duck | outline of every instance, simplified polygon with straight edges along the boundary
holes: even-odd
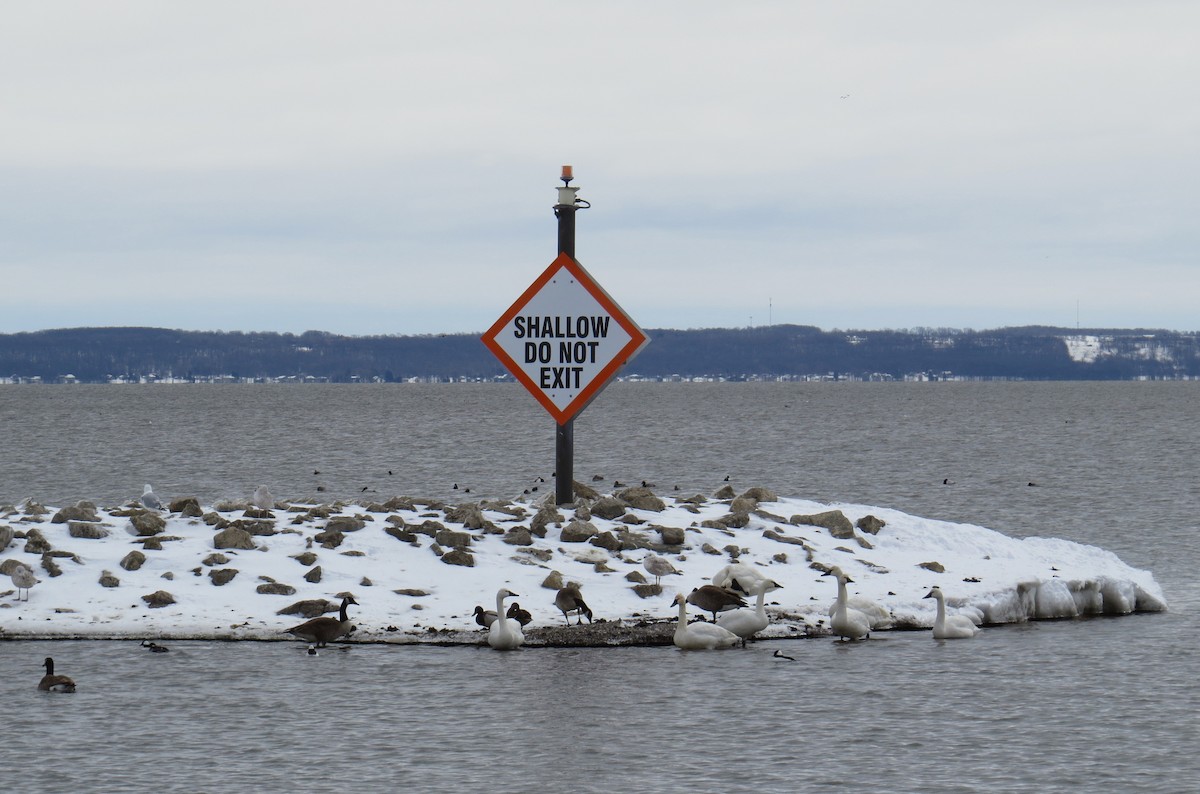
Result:
[[[558,590],[555,599],[555,604],[563,613],[569,627],[569,614],[573,612],[578,615],[578,624],[582,624],[582,619],[585,615],[591,623],[594,614],[582,598],[578,584],[570,584]]]
[[[770,581],[765,575],[753,567],[744,563],[736,562],[728,565],[718,571],[712,578],[711,582],[715,586],[741,593],[745,595],[754,595],[757,591],[757,585],[762,582]]]
[[[845,640],[869,639],[871,628],[870,619],[861,611],[847,606],[847,596],[846,583],[854,581],[843,573],[837,566],[822,575],[831,575],[836,577],[838,582],[838,596],[831,617],[830,625],[833,632]]]
[[[934,586],[923,598],[934,598],[937,602],[937,614],[933,626],[933,637],[940,640],[945,639],[973,638],[980,630],[969,618],[963,615],[946,615],[944,595],[938,586]]]
[[[148,509],[155,510],[161,510],[163,506],[159,498],[154,493],[151,485],[147,483],[144,486],[144,490],[139,500],[142,505]]]
[[[746,603],[741,596],[730,590],[710,584],[693,589],[690,594],[686,597],[686,601],[705,611],[712,613],[714,623],[718,612],[745,607]]]
[[[741,643],[744,647],[748,639],[769,625],[769,620],[765,611],[764,601],[766,592],[783,587],[772,580],[765,580],[756,585],[756,605],[754,609],[741,609],[723,612],[716,618],[717,625],[727,629],[737,635],[741,639]]]
[[[531,613],[521,608],[518,602],[513,602],[509,607],[506,613],[506,617],[517,620],[523,628],[532,621]]]
[[[674,645],[683,650],[707,650],[731,647],[739,642],[740,638],[729,630],[713,623],[702,622],[688,624],[686,606],[689,600],[680,592],[674,599],[678,606],[678,622],[673,637]]]
[[[32,570],[24,565],[17,565],[13,570],[11,574],[11,579],[14,586],[17,590],[17,600],[21,600],[21,590],[25,589],[25,596],[24,600],[28,602],[29,591],[33,586],[39,582]]]
[[[490,610],[485,610],[481,605],[475,605],[474,618],[477,624],[485,628],[489,628],[497,620],[497,612]]]
[[[520,624],[517,620],[507,617],[498,617],[489,628],[488,645],[497,650],[512,650],[521,646],[525,640]],[[517,594],[501,587],[496,596],[496,612],[498,616],[505,614],[503,603],[504,599]]]
[[[72,679],[66,676],[59,675],[55,675],[54,670],[54,660],[50,657],[46,657],[43,663],[46,672],[39,682],[37,687],[39,691],[72,693],[76,691],[76,684]]]
[[[158,644],[152,641],[142,640],[141,646],[153,653],[164,653],[169,652],[169,648]]]
[[[659,585],[662,576],[682,573],[673,566],[667,559],[652,553],[650,553],[642,560],[642,564],[645,570],[655,577],[655,584]]]
[[[346,595],[342,600],[338,619],[323,616],[314,618],[285,631],[293,636],[311,643],[315,643],[317,648],[325,647],[327,644],[351,633],[355,628],[350,622],[347,615],[347,607],[351,604],[358,605],[357,601],[352,596]]]

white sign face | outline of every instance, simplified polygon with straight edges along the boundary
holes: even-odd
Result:
[[[562,253],[482,338],[484,342],[518,380],[540,401],[561,425],[574,417],[649,340],[644,333],[572,257]]]

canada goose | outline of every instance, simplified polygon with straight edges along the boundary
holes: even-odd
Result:
[[[946,615],[944,596],[939,587],[934,586],[924,598],[934,598],[937,602],[937,614],[932,628],[934,639],[946,639],[973,638],[980,630],[969,618],[963,615]]]
[[[151,484],[145,484],[143,493],[140,498],[141,504],[148,509],[157,510],[161,510],[163,506],[160,500],[153,492]]]
[[[477,624],[485,628],[489,628],[497,620],[497,612],[490,610],[485,611],[482,606],[476,605],[474,613],[475,621]]]
[[[822,575],[830,575],[835,576],[838,582],[838,597],[831,618],[830,626],[834,633],[847,640],[855,640],[861,637],[868,639],[871,628],[870,619],[862,612],[847,606],[847,596],[846,583],[853,581],[838,568],[834,568]]]
[[[766,592],[782,587],[772,580],[764,580],[756,586],[757,601],[754,609],[740,609],[732,611],[723,612],[715,619],[718,625],[738,635],[744,647],[746,640],[769,625],[769,620],[765,612],[764,601]]]
[[[76,691],[76,686],[74,681],[68,677],[54,674],[54,663],[52,657],[46,657],[43,665],[47,671],[40,681],[37,688],[41,691],[63,692],[72,693]]]
[[[758,584],[771,581],[757,569],[745,563],[736,562],[723,567],[712,577],[711,582],[714,586],[730,590],[746,595],[752,595],[756,593]]]
[[[524,636],[520,625],[517,620],[506,617],[500,617],[489,627],[488,645],[497,650],[510,650],[518,648],[524,641]],[[506,589],[501,588],[497,593],[496,600],[496,612],[497,616],[505,614],[503,602],[506,597],[518,595]]]
[[[507,617],[518,621],[522,627],[528,625],[532,620],[532,616],[528,611],[521,608],[517,602],[513,602],[508,609],[506,613]]]
[[[24,600],[28,602],[29,590],[39,581],[31,570],[27,567],[23,565],[17,565],[13,570],[11,574],[11,579],[14,585],[17,589],[17,600],[21,600],[21,592],[22,588],[26,591]]]
[[[592,623],[593,613],[582,598],[578,585],[570,584],[560,589],[555,596],[555,604],[563,613],[569,627],[569,614],[573,612],[577,614],[580,625],[584,614]]]
[[[738,594],[726,589],[709,584],[692,590],[690,594],[686,597],[686,601],[705,611],[712,613],[714,623],[718,612],[747,606],[745,600]]]
[[[153,653],[164,653],[169,652],[169,648],[165,646],[159,645],[152,641],[142,640],[141,646]]]
[[[323,616],[312,619],[284,631],[300,639],[310,642],[315,643],[318,648],[325,647],[327,644],[351,633],[354,629],[347,616],[347,608],[349,604],[359,605],[357,601],[351,596],[345,596],[341,602],[339,619]]]
[[[659,584],[662,576],[674,574],[681,574],[682,572],[678,570],[666,559],[662,557],[651,553],[646,555],[642,562],[643,568],[655,577],[655,585]]]
[[[252,496],[251,502],[256,508],[267,510],[274,508],[274,499],[266,485],[259,485]]]
[[[673,637],[674,644],[682,650],[695,650],[714,649],[731,647],[739,641],[739,637],[727,629],[712,623],[700,622],[688,624],[686,606],[688,600],[680,593],[675,596],[675,601],[678,605],[678,622]]]

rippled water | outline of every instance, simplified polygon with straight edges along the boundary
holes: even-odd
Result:
[[[1156,574],[1172,607],[1168,614],[995,628],[968,642],[935,643],[927,633],[890,633],[852,646],[824,640],[759,643],[744,651],[682,653],[673,648],[527,649],[506,655],[476,648],[358,646],[309,657],[294,643],[180,643],[161,655],[121,642],[0,642],[0,689],[17,720],[0,746],[27,791],[462,791],[913,791],[1185,791],[1200,777],[1195,689],[1200,519],[1200,405],[1194,384],[614,384],[576,422],[577,473],[711,493],[728,473],[735,485],[762,484],[794,497],[883,505],[923,515],[1101,545]],[[519,494],[553,461],[553,424],[514,386],[0,387],[0,502],[33,496],[52,504],[88,497],[111,504],[136,495],[150,481],[160,494],[195,494],[206,500],[246,494],[263,481],[279,496],[354,496],[361,490],[454,497],[455,481],[480,496]],[[47,695],[33,689],[46,654],[81,685],[76,695]],[[771,657],[776,648],[798,661]]]

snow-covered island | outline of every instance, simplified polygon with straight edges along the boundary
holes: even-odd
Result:
[[[0,507],[0,638],[211,639],[295,640],[284,630],[319,614],[336,613],[344,594],[353,595],[351,642],[481,644],[487,637],[473,617],[476,605],[494,610],[498,589],[507,588],[533,619],[525,629],[526,645],[670,644],[677,610],[673,597],[707,584],[732,562],[747,564],[782,586],[766,596],[770,624],[757,637],[799,637],[826,634],[838,581],[824,573],[836,566],[852,579],[848,592],[861,604],[874,602],[883,608],[872,620],[874,630],[929,628],[937,605],[925,595],[938,584],[950,610],[983,624],[1166,610],[1164,595],[1150,572],[1134,569],[1104,549],[1051,538],[1014,539],[983,527],[927,519],[884,508],[782,498],[758,486],[738,493],[728,485],[713,495],[657,495],[648,487],[625,488],[606,495],[578,483],[574,507],[555,507],[552,499],[448,504],[416,497],[328,504],[251,497],[203,506],[194,498],[163,499],[162,509],[149,509],[138,500],[104,510],[87,501],[55,509],[30,500]],[[569,625],[554,601],[558,588],[577,582],[595,622]],[[642,563],[650,553],[663,557],[679,572],[656,579]],[[27,593],[9,584],[18,565],[29,567],[38,580]],[[689,605],[692,620],[703,613]]]

